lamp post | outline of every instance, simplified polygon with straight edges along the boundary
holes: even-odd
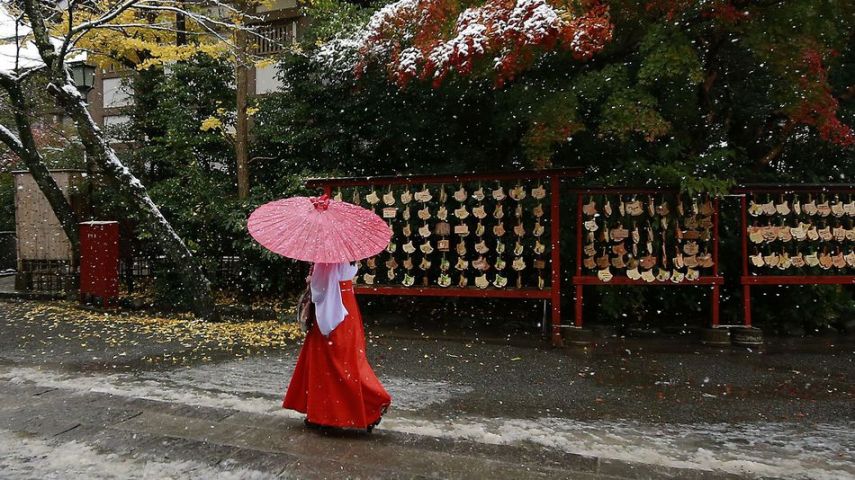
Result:
[[[95,73],[95,67],[87,64],[85,61],[75,61],[68,64],[72,75],[72,79],[75,85],[80,92],[85,95],[94,87]]]
[[[94,87],[95,76],[96,70],[94,66],[86,64],[82,59],[67,63],[75,86],[81,94],[86,102],[88,102],[88,94]],[[84,149],[83,156],[86,172],[87,203],[90,216],[92,212],[93,205],[91,201],[93,197],[93,177],[94,169],[92,164]]]

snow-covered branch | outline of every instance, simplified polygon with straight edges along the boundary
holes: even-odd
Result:
[[[125,11],[141,1],[139,0],[125,0],[125,1],[105,13],[100,17],[98,19],[82,23],[69,30],[67,37],[69,37],[77,33],[87,31],[109,22],[116,18]],[[69,3],[69,10],[72,5]]]
[[[162,24],[126,23],[118,24],[108,24],[97,27],[98,30],[107,30],[119,32],[129,37],[130,37],[128,29],[134,28],[175,33],[180,31],[170,24],[165,22]],[[77,43],[89,32],[80,32],[71,42],[72,47],[77,45]],[[190,36],[202,36],[203,34],[199,32],[181,31],[183,34]]]
[[[4,144],[14,153],[20,157],[24,152],[24,147],[22,143],[18,137],[10,130],[6,127],[0,124],[0,141]]]
[[[193,20],[200,26],[226,44],[231,46],[232,42],[210,25],[213,25],[228,30],[235,31],[240,30],[260,40],[276,43],[274,40],[258,33],[255,29],[241,25],[212,18],[208,16],[186,10],[181,8],[162,5],[152,5],[151,2],[162,3],[162,0],[139,0],[139,4],[134,7],[141,10],[158,11],[166,11],[181,14]]]
[[[72,16],[74,4],[69,2],[67,9],[68,13],[69,29],[59,50],[59,54],[60,58],[64,59],[69,47],[76,43],[74,39],[78,34],[87,32],[99,26],[107,23],[111,21],[133,6],[138,0],[127,0],[107,12],[96,20],[85,22],[79,25],[72,27]]]
[[[218,1],[211,1],[206,3],[206,5],[215,6],[242,18],[248,20],[259,21],[263,20],[262,17],[256,15],[252,15],[246,12],[240,10],[228,4]],[[170,5],[178,6],[176,8],[184,9],[185,2],[176,0],[139,0],[143,3],[149,4]]]
[[[30,68],[24,70],[18,71],[14,79],[18,82],[22,82],[31,76],[46,69],[46,65],[41,65]]]

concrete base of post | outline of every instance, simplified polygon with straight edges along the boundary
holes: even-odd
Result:
[[[726,328],[705,328],[701,330],[701,336],[700,340],[701,344],[711,346],[731,346],[731,332]]]
[[[570,346],[571,345],[589,345],[593,340],[593,332],[589,329],[573,327],[563,329],[562,334],[564,345]]]
[[[742,346],[756,346],[763,345],[764,342],[762,330],[754,327],[738,327],[731,329],[731,337],[733,345]]]

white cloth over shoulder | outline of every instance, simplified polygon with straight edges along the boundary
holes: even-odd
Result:
[[[312,300],[315,306],[316,321],[321,332],[324,336],[328,336],[344,319],[348,313],[342,302],[341,293],[339,282],[352,279],[358,271],[358,267],[349,263],[316,263],[313,268],[311,279]]]

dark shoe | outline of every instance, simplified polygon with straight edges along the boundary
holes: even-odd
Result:
[[[367,433],[372,433],[373,429],[381,422],[382,418],[383,417],[380,417],[373,423],[367,426]]]

